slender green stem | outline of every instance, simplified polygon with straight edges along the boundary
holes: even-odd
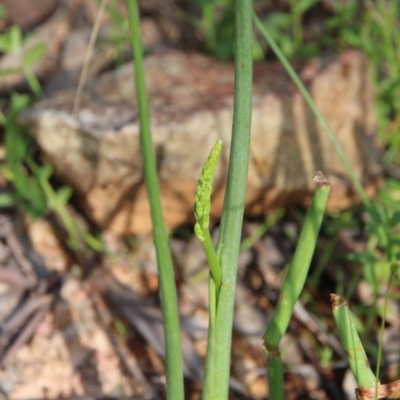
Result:
[[[377,363],[375,375],[376,376],[375,389],[375,396],[377,400],[379,382],[380,370],[382,355],[382,351],[384,336],[386,319],[390,287],[398,271],[398,264],[396,263],[391,266],[391,271],[390,276],[387,283],[387,287],[385,299],[381,324],[380,331],[378,348],[377,359]]]
[[[330,186],[328,182],[318,187],[309,208],[301,231],[292,263],[285,278],[279,302],[276,308],[272,319],[264,335],[265,340],[269,346],[277,346],[288,326],[294,306],[303,289],[317,241],[325,210],[330,191]]]
[[[302,16],[300,12],[299,13],[299,8],[297,4],[298,0],[290,0],[289,5],[290,3],[290,12],[292,20],[293,34],[295,52],[298,53],[303,43],[302,19]]]
[[[216,42],[216,37],[215,14],[215,2],[210,1],[203,4],[203,18],[202,16],[204,26],[206,33],[206,46],[209,52],[215,52]]]
[[[127,0],[131,33],[131,42],[135,63],[134,70],[140,120],[140,134],[143,158],[144,175],[149,198],[153,228],[153,238],[155,243],[159,273],[161,302],[164,319],[167,379],[167,399],[172,400],[184,400],[184,395],[182,355],[180,345],[180,334],[177,295],[175,284],[173,265],[168,241],[168,237],[163,218],[160,197],[160,193],[155,160],[152,143],[148,102],[145,84],[145,77],[143,63],[142,46],[139,29],[140,25],[139,14],[136,0]]]
[[[230,155],[229,171],[219,238],[217,247],[217,251],[222,269],[222,283],[217,305],[215,320],[215,326],[210,327],[207,354],[203,396],[203,400],[226,400],[228,396],[233,314],[235,285],[244,209],[247,180],[251,123],[252,91],[252,0],[235,0],[235,89],[233,127]]]
[[[295,304],[299,297],[303,289],[317,241],[325,210],[330,191],[330,185],[326,180],[322,173],[318,173],[314,179],[318,183],[318,187],[308,210],[296,248],[293,260],[284,281],[279,301],[268,327],[264,335],[264,353],[266,357],[268,365],[268,381],[270,390],[275,394],[271,398],[278,400],[284,400],[283,374],[279,371],[283,370],[278,347],[279,343],[288,327]]]
[[[204,232],[204,241],[202,242],[210,268],[213,280],[214,280],[216,289],[216,299],[218,297],[222,282],[222,277],[221,268],[214,246],[209,232],[208,230]]]
[[[268,367],[267,374],[269,386],[268,389],[269,390],[268,397],[269,399],[282,400],[284,399],[284,371],[283,362],[281,357],[279,351],[273,352],[268,351],[264,348],[263,350],[265,358],[268,360]]]
[[[331,294],[331,298],[333,314],[338,328],[343,347],[348,356],[349,364],[359,387],[363,388],[372,387],[375,385],[375,376],[370,368],[368,360],[358,334],[352,317],[346,301],[343,298],[336,294]]]

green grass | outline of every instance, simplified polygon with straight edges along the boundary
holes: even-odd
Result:
[[[184,400],[183,371],[183,360],[182,356],[178,307],[177,290],[175,284],[174,270],[167,231],[164,223],[155,157],[153,147],[150,122],[150,114],[148,102],[143,61],[143,51],[140,33],[140,20],[138,6],[136,0],[127,0],[129,15],[129,23],[131,31],[131,45],[134,58],[134,77],[136,85],[136,94],[138,103],[140,127],[140,137],[143,160],[144,177],[150,205],[153,238],[156,250],[159,275],[161,304],[164,320],[164,332],[166,357],[167,399]]]

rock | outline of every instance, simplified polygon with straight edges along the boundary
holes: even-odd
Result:
[[[13,23],[17,24],[23,28],[26,29],[35,25],[42,20],[52,12],[55,8],[58,3],[54,0],[38,0],[34,2],[28,2],[28,3],[23,0],[3,0],[3,6],[6,8],[8,17],[10,18]]]
[[[26,232],[35,251],[42,259],[48,270],[63,272],[66,272],[70,262],[68,255],[61,242],[50,223],[44,219],[32,219],[28,218],[28,222],[26,226]]]
[[[136,234],[151,231],[148,202],[144,184],[132,64],[127,64],[87,84],[80,111],[75,118],[70,115],[75,89],[62,91],[43,101],[21,116],[21,122],[28,126],[32,135],[59,178],[73,187],[87,215],[99,226],[118,234]],[[146,79],[151,110],[153,140],[157,159],[165,220],[169,228],[193,221],[193,197],[199,174],[213,144],[219,139],[223,139],[223,149],[215,180],[213,199],[212,216],[217,219],[221,213],[228,161],[232,120],[233,84],[233,63],[220,63],[200,54],[167,50],[148,56],[145,60]],[[316,171],[322,170],[333,186],[328,208],[345,208],[358,200],[336,151],[280,65],[273,63],[261,63],[254,66],[254,81],[252,135],[248,185],[246,203],[246,215],[252,216],[266,213],[273,208],[307,202],[314,189],[312,177]],[[369,77],[367,60],[360,52],[350,50],[335,58],[320,59],[309,62],[300,72],[321,111],[324,115],[369,194],[374,193],[381,171],[373,141],[376,127],[372,84]]]
[[[44,82],[44,89],[46,95],[53,95],[56,91],[78,86],[81,73],[93,28],[93,26],[89,25],[77,29],[73,29],[65,41],[61,52],[58,57],[59,63],[59,67],[55,73]],[[123,56],[125,52],[129,51],[128,44],[119,50],[113,41],[118,32],[118,28],[105,21],[100,27],[87,72],[87,80],[91,80],[99,75],[100,72],[110,67],[118,58]],[[146,18],[141,22],[141,35],[145,47],[150,48],[155,47],[162,42],[162,37],[153,20]]]

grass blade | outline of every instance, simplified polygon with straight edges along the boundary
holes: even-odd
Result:
[[[180,345],[180,334],[177,295],[175,284],[173,265],[166,228],[163,219],[159,186],[155,160],[152,143],[150,124],[150,119],[143,63],[142,46],[139,28],[140,24],[137,0],[127,0],[131,33],[131,42],[135,63],[134,71],[139,109],[140,125],[140,134],[143,158],[145,179],[150,205],[153,230],[153,238],[155,242],[159,274],[161,302],[164,319],[164,329],[166,353],[167,385],[167,399],[172,400],[184,400],[183,373],[182,355]]]
[[[309,208],[299,238],[293,260],[284,281],[279,301],[269,325],[264,335],[264,343],[263,347],[268,366],[268,380],[271,399],[284,400],[283,369],[282,362],[278,346],[289,324],[294,307],[303,289],[317,241],[325,210],[330,191],[330,185],[322,174],[318,172],[314,179],[318,185],[317,189]]]
[[[376,379],[371,369],[352,317],[346,301],[343,298],[336,294],[331,294],[331,298],[333,314],[338,328],[343,347],[348,356],[349,364],[359,387],[364,388],[375,386]]]
[[[247,180],[251,123],[252,95],[252,5],[252,0],[235,0],[235,88],[233,126],[227,186],[226,190],[219,238],[217,246],[217,254],[220,260],[222,272],[222,282],[217,304],[214,327],[210,326],[207,353],[203,400],[226,400],[228,396],[234,300],[237,267],[240,245]],[[210,287],[213,283],[210,279]]]

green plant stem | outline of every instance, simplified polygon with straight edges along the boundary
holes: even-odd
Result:
[[[228,397],[234,297],[237,267],[240,245],[247,180],[251,123],[252,91],[252,0],[236,0],[235,5],[235,86],[233,128],[230,155],[229,171],[219,238],[217,246],[217,254],[219,258],[222,271],[222,284],[218,299],[214,326],[210,326],[203,395],[203,400],[226,400]]]
[[[293,260],[284,281],[279,301],[268,327],[264,335],[264,344],[263,348],[268,366],[268,380],[270,391],[270,399],[284,400],[283,369],[282,363],[278,346],[289,324],[294,307],[303,289],[317,241],[325,210],[330,191],[330,186],[321,173],[316,175],[321,178],[321,180],[308,210],[296,248]]]
[[[214,52],[216,45],[216,39],[215,16],[215,4],[212,0],[204,4],[203,9],[203,18],[202,16],[205,31],[206,33],[206,46],[209,51]]]
[[[79,235],[77,227],[74,221],[67,211],[65,204],[61,204],[57,201],[57,197],[55,192],[49,181],[46,179],[42,179],[38,178],[40,184],[47,198],[48,203],[49,203],[48,207],[60,218],[68,234],[68,240],[69,244],[73,250],[79,250],[79,246],[78,237]]]
[[[292,19],[293,33],[294,44],[295,52],[298,53],[303,43],[302,19],[302,14],[298,11],[298,6],[296,6],[296,2],[298,2],[298,0],[290,0],[289,5],[290,3],[290,14]]]
[[[349,365],[356,380],[359,387],[364,388],[375,386],[376,379],[371,369],[363,347],[358,334],[352,317],[346,301],[343,298],[336,294],[331,294],[331,298],[333,314],[338,328],[343,347],[348,356]]]
[[[269,386],[268,389],[269,390],[268,397],[269,399],[284,400],[284,373],[283,362],[278,350],[274,355],[271,351],[266,352],[265,347],[263,350],[265,358],[268,360],[268,366],[267,377]]]
[[[180,345],[180,334],[177,295],[175,284],[173,265],[169,245],[167,232],[164,223],[162,212],[159,187],[156,166],[152,143],[148,102],[145,84],[145,77],[143,63],[142,46],[139,29],[140,24],[137,0],[127,0],[131,33],[131,42],[135,63],[134,69],[140,121],[140,135],[143,158],[144,175],[150,204],[153,232],[153,238],[155,243],[159,273],[161,303],[164,319],[164,326],[167,379],[167,399],[172,400],[184,400],[184,395],[182,355]]]
[[[222,281],[221,267],[210,235],[209,229],[203,231],[204,237],[204,241],[202,241],[203,248],[206,254],[207,259],[215,285],[216,291],[216,298],[218,298],[219,292],[221,287]]]
[[[398,269],[398,264],[394,263],[391,267],[391,271],[390,276],[387,283],[387,287],[384,304],[381,324],[379,338],[377,357],[377,362],[375,374],[376,379],[375,386],[375,396],[377,399],[378,387],[379,383],[380,369],[383,349],[383,344],[385,328],[389,296],[390,287],[397,273]]]

